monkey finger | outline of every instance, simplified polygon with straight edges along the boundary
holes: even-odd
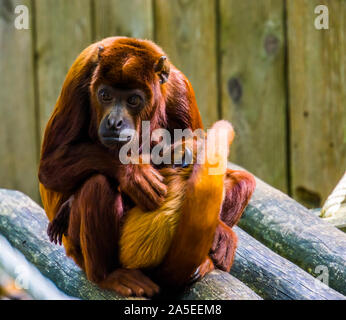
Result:
[[[55,231],[54,236],[56,244],[58,244],[60,242],[60,238],[61,232],[59,227],[58,225]]]
[[[63,233],[59,233],[59,245],[62,245],[62,241]]]
[[[48,228],[47,233],[49,237],[51,243],[52,242],[53,244],[55,237],[55,227],[53,223],[51,222],[50,221]]]
[[[47,229],[47,234],[51,242],[51,223],[49,223]]]
[[[194,273],[190,276],[190,278],[188,282],[189,285],[190,283],[190,285],[199,280],[201,276],[199,270],[200,272],[200,267],[198,267]]]
[[[139,186],[139,187],[142,192],[143,203],[136,203],[141,207],[142,205],[151,211],[152,211],[158,208],[162,203],[164,199],[157,194],[152,188],[148,181],[144,180]]]
[[[151,281],[151,279],[144,274],[141,270],[137,269],[132,269],[130,274],[126,274],[124,278],[126,278],[130,281],[132,281],[139,286],[144,289],[144,293],[148,296],[150,296],[150,297],[159,292],[159,288],[155,283]]]
[[[222,265],[223,265],[223,260],[224,262],[227,252],[227,246],[220,246],[218,250],[214,253],[212,255],[213,260],[215,260],[217,264]]]
[[[57,233],[54,233],[54,237],[53,238],[55,246],[56,244],[57,246],[58,240]]]
[[[150,171],[145,175],[145,178],[147,182],[148,182],[152,189],[156,192],[158,196],[165,196],[167,192],[167,186],[158,179],[155,174]]]
[[[163,182],[164,181],[164,177],[155,169],[151,167],[150,170],[156,177],[160,182]]]
[[[166,185],[163,183],[164,179],[161,175],[157,170],[150,166],[151,167],[146,167],[144,171],[143,170],[143,175],[144,177],[154,189],[157,189],[158,193],[164,195],[166,192]]]
[[[115,291],[121,295],[125,297],[128,297],[132,295],[132,290],[126,286],[120,283],[114,283],[113,287],[114,291]]]
[[[151,290],[141,283],[140,279],[137,279],[132,276],[129,274],[124,274],[119,280],[121,284],[131,289],[131,290],[135,295],[139,297],[144,295],[145,294],[151,296],[152,293]]]
[[[211,248],[211,252],[215,252],[217,250],[221,237],[219,231],[218,233],[218,229],[217,229],[215,234]]]
[[[155,294],[159,293],[160,289],[160,287],[155,283],[147,276],[140,270],[135,270],[137,271],[136,273],[142,282],[153,290]]]
[[[156,294],[158,294],[160,291],[160,287],[152,281],[147,277],[146,277],[142,279],[143,283],[145,283],[145,285],[153,291],[153,295]]]
[[[52,232],[52,238],[54,243],[57,244],[58,236],[58,232],[56,226],[54,226]]]

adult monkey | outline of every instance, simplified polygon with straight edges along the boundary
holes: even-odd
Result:
[[[149,164],[121,164],[118,158],[119,148],[132,137],[122,134],[133,128],[140,134],[143,120],[150,121],[151,129],[166,128],[172,132],[176,129],[197,129],[203,127],[192,88],[186,77],[167,60],[161,48],[149,41],[118,37],[105,39],[86,48],[76,60],[69,71],[52,115],[47,125],[42,146],[39,174],[41,198],[49,220],[53,220],[58,211],[62,212],[70,208],[72,213],[69,218],[67,236],[63,238],[66,251],[85,271],[88,278],[105,288],[112,289],[124,295],[154,295],[158,290],[158,286],[139,270],[129,270],[119,267],[117,247],[122,218],[127,209],[126,194],[138,206],[145,210],[154,210],[162,204],[166,193],[166,187],[158,171]],[[230,228],[238,221],[253,191],[254,183],[253,177],[245,172],[228,170],[225,185],[225,198],[220,215],[222,222],[217,227],[209,257],[202,261],[194,276],[202,276],[216,266],[224,270],[229,270],[233,260],[237,238]],[[184,250],[173,242],[171,250],[159,273],[169,275],[177,252]]]

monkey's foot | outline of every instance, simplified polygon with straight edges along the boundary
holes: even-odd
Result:
[[[151,297],[159,292],[159,287],[148,277],[138,269],[129,269],[119,268],[113,272],[104,280],[99,283],[99,286],[104,289],[113,290],[122,295],[126,297],[134,295],[138,297],[146,296]]]
[[[216,267],[224,271],[229,272],[231,267],[233,263],[234,258],[237,244],[237,238],[235,232],[228,226],[224,223],[220,222],[217,228],[212,246],[209,255]]]
[[[189,284],[192,284],[197,281],[204,277],[205,275],[215,269],[215,267],[212,261],[208,256],[205,260],[196,270],[191,276],[189,280]]]

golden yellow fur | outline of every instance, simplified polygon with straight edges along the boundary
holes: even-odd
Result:
[[[206,161],[192,174],[193,166],[178,169],[166,168],[159,171],[165,178],[168,189],[167,197],[164,203],[157,211],[145,212],[136,207],[129,211],[126,216],[120,240],[120,263],[127,268],[145,268],[158,266],[162,262],[170,247],[180,219],[182,211],[190,211],[185,213],[197,221],[192,222],[192,228],[196,227],[196,232],[203,232],[203,225],[208,229],[211,225],[216,226],[223,198],[225,164],[227,159],[227,153],[218,138],[208,132],[208,137],[213,143],[207,143]],[[228,122],[220,121],[213,126],[216,131],[216,136],[222,130],[226,130],[227,135],[222,137],[227,140],[226,149],[233,139],[233,130]],[[209,171],[211,169],[219,168],[214,174]],[[193,142],[189,141],[184,144],[190,144],[190,149]],[[189,200],[185,201],[187,193]],[[196,160],[196,153],[193,158]],[[190,189],[186,191],[188,185]]]
[[[156,266],[162,261],[170,246],[180,215],[185,191],[186,183],[192,168],[173,170],[168,168],[159,171],[165,178],[167,184],[168,190],[165,202],[158,210],[150,212],[144,212],[138,207],[133,208],[127,215],[125,223],[122,230],[122,235],[120,241],[120,260],[123,266],[127,268],[143,268]]]

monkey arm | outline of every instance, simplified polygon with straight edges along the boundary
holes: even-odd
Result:
[[[103,147],[92,143],[84,143],[78,145],[59,147],[49,154],[42,156],[39,168],[39,180],[46,188],[63,193],[71,193],[78,188],[83,181],[94,173],[100,173],[115,179],[117,167],[119,166],[114,156],[106,152]]]
[[[164,199],[167,189],[160,174],[151,165],[141,164],[122,164],[112,155],[104,150],[102,146],[90,143],[82,144],[59,148],[41,159],[39,170],[39,181],[47,188],[59,192],[66,193],[70,193],[77,189],[87,178],[96,173],[100,173],[116,180],[120,183],[121,190],[131,197],[136,204],[145,210],[153,210],[161,205]]]

